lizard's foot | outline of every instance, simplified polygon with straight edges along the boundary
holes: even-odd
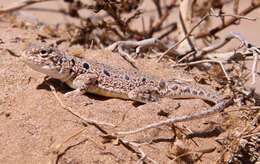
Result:
[[[69,96],[69,99],[76,103],[80,105],[86,106],[92,104],[94,103],[88,98],[86,100],[84,97],[84,101],[80,101],[80,98],[78,96],[82,95],[86,92],[84,91],[80,91],[80,89],[75,89],[77,90],[74,90],[70,92],[65,93],[64,95],[67,99]],[[83,104],[80,103],[82,102]]]
[[[63,96],[68,97],[74,97],[82,95],[86,92],[85,91],[80,89],[78,89],[65,93],[65,95]]]

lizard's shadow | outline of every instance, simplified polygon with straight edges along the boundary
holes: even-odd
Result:
[[[42,89],[49,91],[51,91],[49,84],[51,84],[55,87],[56,91],[61,93],[64,94],[68,92],[72,91],[74,90],[67,85],[59,80],[52,78],[45,80],[42,83],[37,86],[37,89],[41,90]],[[91,99],[99,100],[101,101],[105,101],[111,99],[108,97],[102,96],[90,93],[85,93],[84,95]],[[144,103],[133,101],[132,105],[135,107],[138,107],[143,105],[146,103]],[[205,102],[211,106],[214,106],[214,103],[210,102],[211,101],[204,100],[204,102]]]
[[[49,91],[51,91],[50,86],[49,88],[49,84],[51,84],[55,87],[56,91],[61,93],[64,94],[68,92],[73,91],[73,89],[68,86],[64,83],[59,80],[51,78],[47,80],[45,80],[40,84],[38,85],[36,89],[42,90],[41,89]],[[83,94],[87,96],[91,99],[99,100],[104,101],[109,99],[109,98],[102,96],[97,95],[89,93],[87,93]]]

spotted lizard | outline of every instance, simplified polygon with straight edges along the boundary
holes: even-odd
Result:
[[[178,121],[185,121],[203,117],[220,111],[224,109],[226,105],[222,96],[213,90],[204,88],[198,85],[174,80],[167,80],[135,71],[129,71],[124,69],[112,67],[104,64],[89,60],[75,57],[59,50],[56,48],[41,43],[39,44],[32,44],[24,50],[21,56],[23,61],[30,67],[35,70],[51,77],[62,81],[75,90],[65,93],[65,96],[71,96],[80,95],[88,92],[104,96],[131,100],[144,103],[159,102],[161,98],[168,97],[173,99],[180,98],[197,98],[213,102],[215,105],[208,110],[184,117]]]

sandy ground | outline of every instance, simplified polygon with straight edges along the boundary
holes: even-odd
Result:
[[[61,143],[68,137],[76,133],[82,129],[86,129],[81,134],[64,144],[59,151],[60,153],[65,152],[58,158],[58,163],[137,163],[139,159],[135,153],[116,141],[104,144],[101,135],[105,135],[93,125],[83,126],[80,119],[74,116],[62,108],[60,104],[51,91],[48,85],[44,80],[44,75],[34,71],[28,67],[17,58],[10,55],[5,51],[0,51],[0,163],[46,163],[56,160],[56,146]],[[65,104],[84,117],[94,120],[115,124],[121,124],[115,128],[107,126],[100,126],[109,132],[133,130],[142,126],[167,119],[167,117],[160,115],[161,111],[168,113],[168,118],[172,118],[198,112],[206,109],[211,106],[199,99],[177,100],[164,99],[160,104],[137,104],[129,101],[112,98],[106,98],[99,96],[88,94],[74,98],[65,98],[63,94],[71,90],[59,81],[51,80],[57,90],[58,95]],[[216,147],[216,150],[208,154],[204,154],[202,158],[194,163],[204,163],[215,162],[220,159],[222,151],[222,146],[215,141],[226,136],[234,129],[239,131],[250,124],[249,120],[242,118],[240,110],[232,113],[220,114],[203,119],[176,124],[183,132],[182,134],[178,129],[176,136],[171,126],[164,126],[136,134],[123,137],[124,140],[131,141],[135,141],[139,143],[145,142],[149,142],[154,139],[162,140],[151,145],[142,146],[140,149],[133,147],[136,151],[142,151],[152,159],[160,163],[174,163],[174,147],[171,140],[176,139],[183,144],[185,148],[191,151],[195,151],[208,149]],[[34,42],[37,37],[38,29],[26,29],[15,27],[0,15],[0,37],[5,43],[1,48],[9,48],[19,55],[28,42]],[[164,63],[157,63],[152,59],[137,59],[137,66],[143,72],[167,78],[176,77],[188,79],[192,79],[194,74],[187,72],[180,68],[174,70],[168,65]],[[94,51],[88,49],[85,53],[85,57],[117,67],[128,69],[132,69],[126,61],[121,58],[119,54],[100,50]],[[260,27],[260,23],[258,19],[256,22],[242,21],[240,26],[232,27],[228,29],[239,32],[256,45],[260,45],[260,39],[257,32]],[[184,134],[190,133],[187,129],[198,131],[209,127],[209,121],[215,122],[217,126],[222,131],[219,135],[211,137],[196,137],[192,139],[184,139]],[[22,13],[28,16],[35,17],[51,24],[64,21],[64,17],[51,12],[43,12],[27,11]],[[54,8],[61,8],[60,3],[49,3],[34,6],[45,8],[51,6]],[[257,10],[248,16],[256,16],[260,14],[260,10]],[[238,108],[234,106],[225,109],[225,111],[235,110]],[[67,47],[63,47],[64,50],[71,50]],[[223,34],[228,33],[227,29]],[[147,159],[146,163],[151,163]]]

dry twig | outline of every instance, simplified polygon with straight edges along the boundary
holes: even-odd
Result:
[[[40,2],[52,1],[54,0],[21,0],[17,2],[14,2],[5,6],[0,6],[0,14],[1,14],[14,11],[22,8],[32,4]]]
[[[245,9],[236,16],[234,15],[228,20],[223,23],[225,24],[222,24],[212,29],[208,32],[204,32],[200,33],[195,36],[196,39],[201,38],[203,38],[207,36],[213,36],[220,31],[233,24],[238,20],[242,18],[246,18],[240,16],[244,16],[251,12],[259,7],[260,7],[260,3],[255,1],[252,1],[251,6],[249,6],[249,7]]]
[[[188,63],[178,64],[177,64],[172,67],[184,66],[188,66],[204,63],[216,63],[220,65],[222,69],[222,70],[226,77],[228,81],[231,81],[231,79],[224,67],[223,63],[221,61],[215,60],[202,60],[198,61]]]
[[[257,73],[256,69],[257,71],[258,56],[260,52],[258,48],[253,48],[253,54],[254,58],[252,68],[252,81],[251,85],[255,85],[256,83],[256,77]]]
[[[128,135],[138,133],[149,129],[158,127],[164,125],[172,124],[174,123],[188,121],[205,117],[216,113],[220,111],[203,111],[205,112],[196,113],[192,115],[185,116],[174,118],[173,118],[166,120],[150,124],[138,129],[124,132],[118,132],[112,133],[115,135]],[[226,101],[226,105],[229,105],[231,101],[230,99],[227,103]]]
[[[64,104],[58,96],[56,92],[55,87],[53,85],[49,84],[50,89],[51,87],[52,93],[53,93],[55,97],[58,101],[62,107],[62,108],[66,110],[75,116],[81,119],[84,124],[88,124],[86,123],[97,125],[95,126],[103,125],[107,126],[116,127],[114,124],[102,122],[97,121],[86,118],[82,116],[76,112],[74,111],[69,107]]]
[[[200,150],[192,151],[182,154],[173,159],[173,161],[177,161],[176,160],[185,156],[187,156],[191,154],[197,153],[201,153],[200,158],[205,154],[209,153],[213,153],[211,152],[215,151],[216,147],[214,147],[212,148],[204,149]]]

